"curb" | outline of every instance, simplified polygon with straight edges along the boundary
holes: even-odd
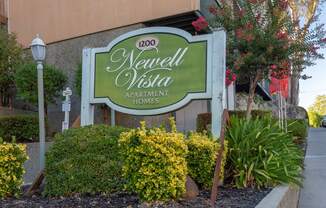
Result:
[[[300,188],[287,185],[281,185],[283,186],[278,186],[273,189],[270,193],[263,198],[255,208],[297,208],[299,198],[299,194]]]

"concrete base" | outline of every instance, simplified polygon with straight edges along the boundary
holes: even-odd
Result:
[[[298,204],[299,196],[299,187],[283,186],[278,186],[272,190],[255,208],[297,208]]]

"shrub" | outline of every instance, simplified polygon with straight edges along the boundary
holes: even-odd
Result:
[[[15,79],[17,90],[18,96],[24,100],[33,104],[37,104],[38,97],[37,82],[36,63],[27,63],[20,65],[15,75]],[[51,103],[55,103],[55,99],[60,96],[64,86],[67,81],[67,76],[63,72],[63,71],[53,66],[49,65],[44,65],[44,71],[43,69],[44,77],[44,99],[45,111],[47,114],[47,106]]]
[[[81,96],[81,92],[82,88],[81,86],[82,80],[82,64],[80,63],[78,63],[75,76],[74,85],[77,92],[77,95],[80,96]]]
[[[188,174],[201,186],[205,188],[211,188],[214,175],[214,171],[216,163],[217,154],[221,146],[219,142],[209,138],[207,135],[200,133],[191,133],[187,141],[186,142],[188,147],[187,162],[188,170]],[[224,167],[226,158],[227,150],[227,143],[225,140],[224,147],[223,158],[221,168],[221,172],[220,179],[223,180],[224,172]]]
[[[264,110],[252,110],[251,112],[251,116],[253,119],[258,118],[268,117],[272,117],[272,111]],[[236,116],[241,118],[245,118],[246,116],[246,111],[229,111],[230,116]]]
[[[119,190],[123,187],[123,181],[121,176],[122,172],[122,160],[118,143],[118,136],[126,129],[119,127],[111,127],[104,125],[95,125],[74,129],[70,129],[56,135],[54,143],[46,155],[46,166],[45,173],[46,179],[45,194],[51,196],[70,195],[74,193],[85,193],[89,194],[100,193],[110,193],[114,191]]]
[[[0,137],[1,137],[6,141],[10,142],[13,136],[17,138],[17,141],[38,141],[39,133],[38,117],[35,115],[16,115],[12,116],[6,116],[0,117]]]
[[[309,123],[310,126],[316,128],[320,127],[322,118],[324,117],[318,113],[314,111],[308,111]]]
[[[291,136],[280,129],[277,122],[274,122],[269,118],[254,119],[248,120],[235,117],[231,117],[231,127],[228,128],[226,135],[229,147],[228,160],[227,158],[228,175],[237,187],[264,187],[276,185],[282,183],[287,183],[301,185],[302,176],[301,175],[303,159],[303,152],[294,144]]]
[[[176,132],[175,124],[171,118],[172,126],[172,132],[167,132],[163,129],[158,128],[146,129],[145,122],[141,122],[141,128],[131,130],[131,131],[122,133],[119,141],[121,145],[125,159],[124,161],[123,174],[126,180],[126,188],[129,190],[137,193],[141,199],[145,201],[166,200],[180,197],[185,191],[185,187],[187,171],[186,157],[187,151],[187,147],[184,139],[184,135]]]
[[[23,164],[28,158],[26,152],[26,145],[22,144],[10,143],[3,142],[0,137],[0,198],[15,196],[16,198],[20,193],[20,187],[23,183],[23,175],[25,172]]]
[[[301,142],[307,137],[308,131],[308,126],[307,122],[303,119],[288,119],[287,122],[287,129],[290,135],[291,134],[298,142],[302,141]]]
[[[197,119],[197,132],[201,132],[209,130],[207,127],[211,124],[211,113],[201,113],[203,114],[198,114]],[[268,117],[272,117],[272,111],[258,110],[252,110],[251,113],[251,115],[253,119],[256,118]],[[229,111],[230,116],[234,115],[240,118],[245,118],[246,116],[246,111]]]

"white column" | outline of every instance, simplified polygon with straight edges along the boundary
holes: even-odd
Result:
[[[83,49],[82,70],[82,83],[81,104],[81,126],[92,125],[94,122],[94,105],[90,104],[90,91],[91,85],[90,81],[91,74],[90,76],[91,70],[91,49],[87,48]]]
[[[226,89],[227,89],[227,105],[228,103],[227,108],[229,110],[234,110],[235,108],[235,82],[233,82],[233,83],[229,85]]]
[[[226,34],[224,30],[213,31],[213,39],[212,68],[213,73],[212,74],[212,101],[211,105],[212,117],[212,133],[215,138],[218,138],[220,135],[222,114],[223,112],[223,107],[225,104],[222,99],[225,98],[225,65],[226,43]]]

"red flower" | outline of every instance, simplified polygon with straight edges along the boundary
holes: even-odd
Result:
[[[226,71],[226,75],[225,80],[226,86],[228,86],[233,83],[236,79],[236,74],[234,73],[228,68]]]
[[[216,7],[212,5],[211,5],[208,10],[209,10],[210,13],[214,15],[217,15],[218,11]]]
[[[204,17],[202,16],[200,17],[195,21],[192,22],[192,26],[196,29],[195,30],[199,32],[200,31],[208,27],[208,23]]]
[[[257,4],[258,2],[258,0],[250,0],[248,1],[252,4]]]
[[[236,79],[236,74],[232,74],[232,81],[235,81]]]

